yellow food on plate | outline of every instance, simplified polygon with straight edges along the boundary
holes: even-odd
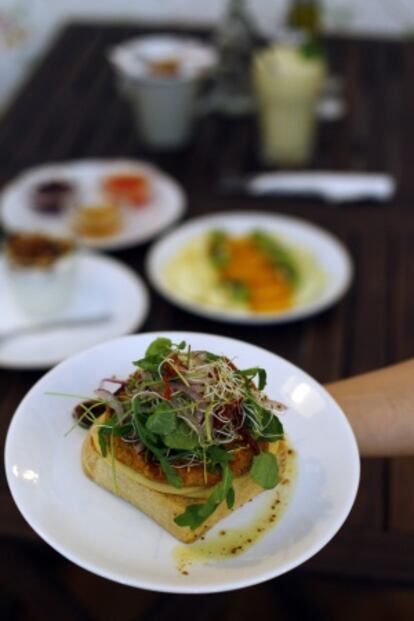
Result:
[[[192,239],[181,247],[165,267],[164,277],[166,285],[183,299],[196,302],[209,307],[243,313],[266,314],[277,314],[312,300],[323,289],[324,275],[311,253],[276,236],[260,230],[250,231],[242,235],[233,235],[223,230],[211,230]]]
[[[175,521],[176,517],[184,513],[189,506],[196,504],[201,504],[213,492],[212,488],[194,488],[178,493],[174,487],[167,485],[158,485],[142,476],[133,469],[117,461],[115,463],[116,473],[114,478],[112,458],[103,458],[99,449],[88,434],[82,448],[82,466],[85,474],[99,485],[130,503],[143,512],[166,530],[177,539],[185,543],[190,543],[197,540],[217,523],[262,492],[263,488],[257,484],[246,474],[236,478],[233,483],[236,500],[230,509],[224,502],[201,525],[194,529],[177,525]],[[279,463],[286,459],[285,453],[287,445],[282,441],[270,444],[269,452],[277,457]]]
[[[118,233],[122,227],[121,211],[116,205],[110,204],[97,204],[95,205],[85,205],[79,207],[74,215],[73,224],[74,230],[79,234],[86,237],[96,238],[107,237]]]

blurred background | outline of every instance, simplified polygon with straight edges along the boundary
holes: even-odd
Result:
[[[0,106],[5,104],[19,83],[59,29],[67,22],[77,20],[119,22],[133,20],[145,23],[184,24],[211,26],[218,23],[223,14],[226,4],[225,0],[215,0],[195,6],[190,0],[141,0],[137,2],[130,0],[103,3],[96,0],[61,0],[52,3],[45,0],[0,0],[0,38],[1,54],[0,77],[1,81]],[[414,35],[414,6],[410,0],[366,0],[362,3],[357,0],[325,0],[319,4],[323,6],[322,27],[324,32],[360,36],[409,37]],[[289,0],[250,0],[247,5],[261,33],[271,38],[284,22],[289,6]]]

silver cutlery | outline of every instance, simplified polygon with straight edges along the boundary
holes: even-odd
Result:
[[[67,328],[83,326],[93,326],[109,322],[113,316],[109,313],[103,313],[94,315],[82,317],[83,316],[73,317],[65,317],[49,319],[45,319],[31,324],[15,328],[7,332],[0,333],[0,344],[3,344],[4,342],[14,338],[40,333],[46,333],[59,328]]]

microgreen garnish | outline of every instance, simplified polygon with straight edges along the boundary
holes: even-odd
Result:
[[[183,341],[176,344],[166,337],[160,337],[149,344],[144,357],[135,362],[136,370],[108,401],[102,401],[110,408],[105,417],[97,420],[97,436],[101,455],[110,457],[115,466],[117,446],[123,441],[136,448],[147,464],[154,464],[162,470],[168,483],[178,489],[185,484],[184,473],[196,465],[201,469],[203,483],[207,485],[210,474],[219,480],[204,503],[191,504],[175,521],[178,525],[196,529],[224,502],[231,508],[235,501],[232,464],[240,449],[251,449],[255,454],[250,467],[250,477],[265,489],[276,486],[278,479],[277,459],[266,448],[266,442],[283,438],[283,427],[275,412],[281,404],[270,401],[262,392],[266,384],[266,371],[258,366],[239,370],[232,360],[223,355],[193,349]],[[92,408],[87,405],[83,407],[89,416]]]

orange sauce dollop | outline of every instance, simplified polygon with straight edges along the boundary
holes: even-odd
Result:
[[[147,175],[133,173],[120,173],[106,177],[103,182],[103,188],[106,195],[109,200],[117,204],[121,203],[137,207],[141,206],[149,200],[151,192],[151,185]]]
[[[277,268],[265,254],[258,249],[252,241],[247,238],[231,238],[228,243],[229,259],[226,265],[220,268],[220,275],[224,280],[237,281],[246,286],[249,292],[249,305],[252,310],[259,312],[269,312],[283,310],[292,306],[293,302],[293,289],[287,278],[281,270]]]

